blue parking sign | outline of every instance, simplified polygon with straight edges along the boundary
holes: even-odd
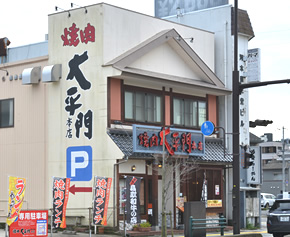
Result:
[[[67,158],[67,178],[71,178],[71,181],[90,181],[92,178],[92,147],[90,146],[77,146],[73,147],[68,147],[67,150],[66,154]]]

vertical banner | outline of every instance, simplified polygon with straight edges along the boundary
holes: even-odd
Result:
[[[140,190],[141,178],[137,177],[135,177],[127,176],[126,181],[126,198],[127,196],[126,203],[126,217],[127,223],[134,224],[140,223]]]
[[[201,201],[203,201],[205,203],[205,207],[207,207],[207,183],[206,176],[206,172],[204,172],[204,178],[202,190]]]
[[[25,191],[26,187],[26,179],[24,178],[14,177],[10,176],[9,179],[9,191],[8,208],[7,223],[9,226],[15,221],[19,214],[23,204]]]
[[[58,228],[58,227],[62,228],[66,228],[66,208],[69,196],[70,179],[68,178],[60,178],[54,177],[53,180],[53,217],[52,215],[53,224],[52,224],[54,228]]]
[[[94,197],[94,202],[93,206],[94,210],[93,217],[93,221],[94,225],[102,225],[106,226],[107,224],[107,213],[109,200],[111,184],[112,182],[112,178],[108,178],[96,176],[95,178]]]

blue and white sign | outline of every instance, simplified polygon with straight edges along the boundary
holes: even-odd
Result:
[[[90,181],[92,178],[92,147],[90,146],[77,146],[73,147],[68,147],[67,150],[67,178],[71,178],[71,181]]]
[[[206,121],[202,124],[201,128],[201,132],[206,136],[207,136],[211,135],[214,131],[215,126],[214,125],[211,121]]]

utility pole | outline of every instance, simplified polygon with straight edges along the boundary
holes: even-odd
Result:
[[[233,234],[240,234],[240,149],[239,124],[240,120],[239,109],[239,96],[243,89],[275,84],[290,83],[290,79],[277,80],[271,81],[239,84],[238,57],[238,0],[235,0],[234,13],[234,67],[232,83],[232,117],[233,145],[233,186],[232,191],[233,213]],[[283,191],[285,187],[284,176],[283,181]],[[283,158],[283,173],[284,171],[284,160]],[[284,152],[284,145],[283,150]],[[283,132],[284,135],[284,129]],[[283,140],[284,143],[284,137]]]
[[[232,123],[233,129],[233,187],[232,191],[233,211],[233,234],[240,234],[240,153],[240,148],[239,143],[240,145],[239,134],[239,119],[240,121],[239,112],[239,96],[240,92],[239,85],[238,57],[238,0],[235,0],[234,13],[234,65],[233,78],[232,85],[233,83],[232,101],[233,119]]]
[[[282,130],[282,150],[283,148],[282,153],[282,162],[283,160],[282,167],[282,190],[284,194],[285,191],[285,158],[284,154],[285,150],[284,133],[284,129],[285,129],[283,125]]]

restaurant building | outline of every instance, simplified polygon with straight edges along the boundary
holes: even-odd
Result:
[[[214,33],[152,17],[103,3],[48,15],[48,41],[39,44],[14,48],[9,48],[1,60],[0,115],[0,185],[0,221],[4,223],[7,210],[7,176],[12,175],[27,178],[27,185],[24,209],[52,209],[52,177],[70,177],[73,190],[70,194],[67,209],[68,222],[70,217],[79,217],[82,224],[87,225],[89,220],[89,210],[92,206],[93,195],[89,188],[94,185],[94,176],[113,178],[108,213],[108,226],[122,226],[124,217],[124,190],[126,177],[131,176],[141,177],[140,194],[141,220],[149,220],[155,227],[161,224],[162,169],[166,166],[167,174],[165,184],[167,188],[166,212],[172,212],[172,217],[175,227],[180,223],[178,203],[181,197],[189,201],[201,201],[204,180],[207,184],[207,215],[216,217],[220,213],[224,214],[227,207],[226,170],[231,167],[232,159],[226,154],[223,140],[216,135],[204,136],[200,130],[203,123],[208,120],[219,126],[219,113],[223,113],[226,108],[220,106],[219,100],[230,94],[231,90],[215,75]],[[23,58],[8,56],[17,51]],[[26,50],[33,53],[29,55]]]

